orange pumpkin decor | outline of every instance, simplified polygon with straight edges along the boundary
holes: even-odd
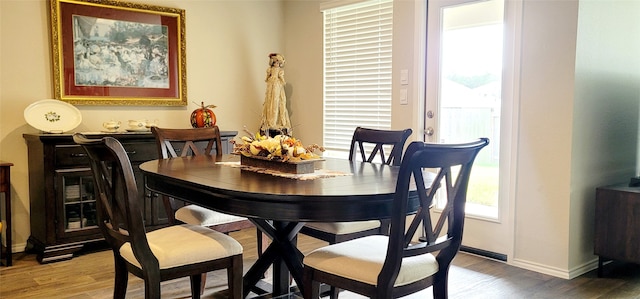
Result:
[[[203,101],[201,103],[201,107],[193,111],[190,118],[191,124],[194,128],[212,127],[216,125],[216,117],[215,113],[210,109],[217,107],[214,105],[209,105],[205,106]]]

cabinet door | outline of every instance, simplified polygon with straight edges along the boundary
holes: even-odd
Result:
[[[596,204],[595,206],[596,216],[595,220],[594,253],[602,257],[628,262],[636,263],[640,263],[640,217],[640,194],[636,189],[618,186],[609,188],[611,187],[598,188],[596,192]]]
[[[63,169],[57,170],[55,175],[56,201],[58,203],[55,222],[57,237],[61,239],[86,238],[87,235],[93,235],[100,236],[97,220],[96,203],[96,199],[94,191],[94,181],[90,169],[86,168],[78,168],[67,170]]]

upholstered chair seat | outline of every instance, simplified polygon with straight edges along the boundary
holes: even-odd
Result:
[[[243,253],[243,247],[233,238],[225,234],[200,226],[185,224],[168,227],[147,233],[146,235],[149,246],[153,254],[158,259],[159,269],[166,269],[204,262],[208,261],[241,254]],[[141,268],[141,265],[135,257],[130,243],[125,243],[119,250],[121,256],[131,264]]]
[[[387,236],[376,235],[359,238],[348,242],[339,243],[320,248],[308,254],[304,260],[305,265],[310,266],[318,270],[372,285],[376,285],[378,276],[381,271],[386,258],[389,238]],[[394,287],[406,285],[434,275],[439,270],[437,259],[431,254],[425,254],[403,259]]]
[[[337,235],[342,235],[379,228],[382,223],[378,220],[372,220],[370,221],[346,222],[311,222],[306,224],[305,226],[313,229]]]
[[[175,212],[175,219],[181,222],[189,224],[205,226],[212,226],[231,223],[246,220],[248,219],[243,217],[217,212],[197,205],[187,205],[180,208]]]

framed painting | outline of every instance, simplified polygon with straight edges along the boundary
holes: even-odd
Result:
[[[57,99],[76,105],[125,105],[148,106],[187,106],[186,73],[185,11],[180,9],[110,0],[51,0],[51,22],[54,81],[54,94]]]

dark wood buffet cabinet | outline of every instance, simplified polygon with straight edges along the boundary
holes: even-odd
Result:
[[[594,253],[599,256],[598,267],[598,276],[603,276],[603,263],[607,260],[614,260],[631,263],[640,264],[640,187],[629,187],[627,183],[596,188],[595,223]]]
[[[93,180],[89,165],[89,161],[83,149],[74,143],[71,134],[24,134],[28,149],[29,189],[30,205],[30,223],[31,233],[27,243],[27,250],[37,252],[37,260],[41,263],[52,262],[72,258],[74,253],[82,249],[85,245],[99,242],[103,239],[96,220],[96,203],[93,191]],[[151,194],[145,190],[143,176],[138,166],[143,162],[158,158],[154,135],[147,132],[135,132],[123,133],[86,134],[91,138],[100,138],[104,136],[112,136],[122,143],[130,158],[138,186],[140,199],[143,209],[145,225],[149,230],[167,225],[167,218],[162,201],[153,199]],[[222,136],[223,152],[228,153],[232,151],[232,144],[228,141],[238,133],[234,131],[221,131]]]

